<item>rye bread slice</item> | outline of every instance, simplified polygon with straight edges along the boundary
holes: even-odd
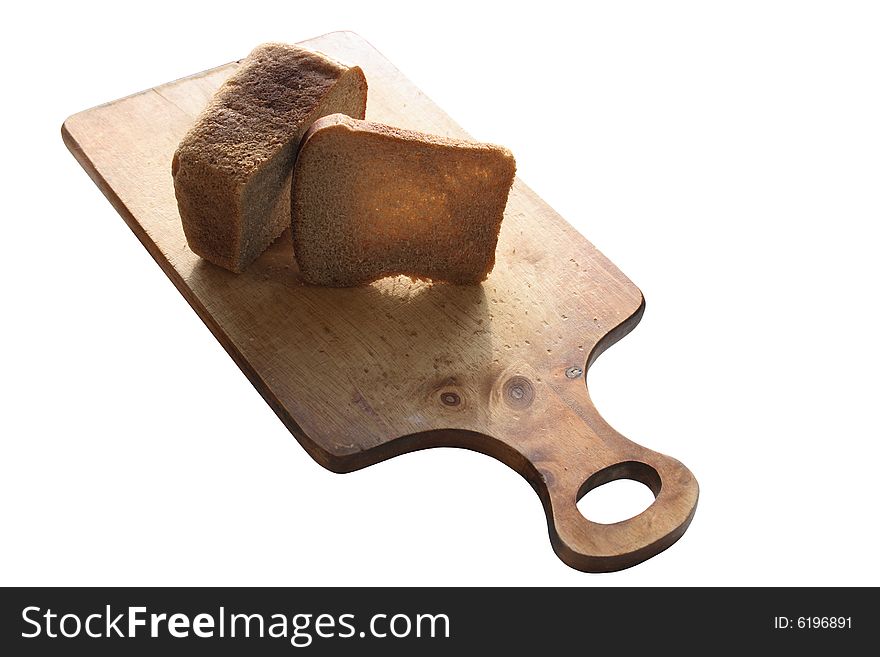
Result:
[[[291,208],[294,249],[302,280],[311,284],[341,287],[362,285],[391,274],[458,284],[476,284],[484,280],[494,266],[495,249],[506,203],[515,173],[515,159],[508,149],[498,146],[439,137],[334,114],[316,121],[304,136],[294,168]]]
[[[179,145],[172,162],[172,173],[179,210],[188,244],[197,255],[234,272],[241,272],[269,246],[290,224],[290,179],[297,148],[307,128],[320,116],[340,112],[363,118],[366,106],[367,84],[360,67],[347,67],[324,55],[296,45],[268,43],[255,48],[238,69],[221,87]]]

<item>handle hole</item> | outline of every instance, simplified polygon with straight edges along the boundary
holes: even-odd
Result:
[[[654,468],[643,463],[632,461],[610,466],[593,474],[581,487],[577,496],[577,506],[582,515],[592,522],[603,524],[612,524],[630,519],[645,511],[653,503],[661,488],[660,477]]]

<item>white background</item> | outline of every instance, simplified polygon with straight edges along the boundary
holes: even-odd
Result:
[[[878,223],[880,219],[880,16],[876,3],[834,2],[408,3],[334,2],[141,3],[6,9],[2,26],[3,72],[2,401],[0,472],[0,584],[489,585],[878,585],[877,494],[878,444]],[[357,30],[474,136],[511,147],[522,178],[604,252],[644,291],[648,309],[639,328],[598,360],[588,379],[594,401],[611,424],[635,441],[683,460],[701,481],[701,500],[694,522],[682,541],[652,560],[621,573],[591,577],[566,567],[552,552],[539,499],[520,476],[486,456],[461,450],[426,450],[340,477],[317,466],[292,438],[67,151],[58,132],[63,119],[74,112],[244,56],[262,40],[296,41],[339,29]]]

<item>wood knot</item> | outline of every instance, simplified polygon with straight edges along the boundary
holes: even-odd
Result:
[[[514,408],[525,408],[531,405],[534,400],[535,393],[533,384],[527,378],[520,376],[514,376],[507,380],[503,386],[502,395],[505,403]]]
[[[452,411],[457,413],[466,412],[470,404],[471,390],[462,385],[458,377],[454,376],[439,378],[428,382],[428,387],[426,391],[426,401],[436,409],[438,405],[442,411]]]

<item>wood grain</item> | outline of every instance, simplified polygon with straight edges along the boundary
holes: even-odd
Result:
[[[593,407],[585,383],[585,370],[599,353],[634,327],[645,308],[640,290],[518,178],[512,190],[499,240],[495,270],[481,287],[458,287],[392,278],[358,289],[317,288],[301,284],[287,233],[243,274],[235,275],[198,258],[187,248],[176,206],[170,171],[173,150],[215,89],[237,66],[233,63],[76,114],[61,127],[65,143],[154,258],[288,428],[315,460],[335,472],[351,471],[411,450],[440,446],[464,447],[494,456],[522,474],[536,490],[546,510],[552,546],[566,564],[585,571],[607,571],[629,567],[665,549],[684,533],[696,508],[699,487],[691,473],[680,462],[637,445],[610,428]],[[338,31],[303,44],[362,67],[369,82],[367,119],[453,137],[469,136],[368,43],[353,33]],[[576,501],[591,488],[624,476],[648,484],[657,496],[653,505],[634,518],[610,526],[589,522],[577,510]]]

